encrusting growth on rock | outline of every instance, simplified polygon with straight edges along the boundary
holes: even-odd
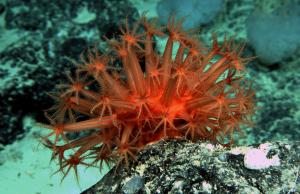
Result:
[[[243,46],[235,45],[233,39],[224,38],[223,44],[218,44],[216,36],[213,36],[212,49],[205,48],[194,35],[183,30],[181,26],[182,22],[176,22],[171,17],[164,31],[156,27],[154,22],[148,22],[144,16],[140,21],[134,24],[132,28],[127,22],[121,29],[121,35],[115,39],[107,40],[111,48],[109,52],[101,54],[97,49],[90,51],[87,57],[82,56],[74,79],[68,74],[69,83],[59,85],[56,93],[50,95],[59,102],[47,111],[46,116],[51,120],[51,125],[44,125],[52,132],[42,138],[45,145],[53,150],[52,160],[58,158],[60,169],[64,174],[63,179],[68,173],[72,167],[77,175],[77,165],[94,166],[99,164],[101,169],[104,163],[111,161],[124,162],[128,166],[131,159],[135,159],[136,153],[146,145],[167,138],[184,138],[192,140],[201,139],[208,140],[226,145],[226,139],[228,144],[232,143],[232,134],[236,131],[240,131],[240,124],[251,124],[251,118],[254,108],[253,98],[254,93],[244,76],[245,64],[252,58],[240,58]],[[167,36],[167,41],[163,54],[158,53],[153,47],[156,36]],[[71,140],[67,138],[66,133],[71,133],[90,130],[88,135]],[[122,63],[122,69],[114,67],[116,59]],[[85,162],[86,158],[95,160],[90,163]],[[68,150],[73,153],[68,156],[64,153]],[[178,51],[173,48],[175,44],[179,45]],[[140,33],[142,25],[144,30]],[[145,70],[141,69],[144,64]]]

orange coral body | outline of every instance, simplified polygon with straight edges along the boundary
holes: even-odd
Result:
[[[127,23],[121,30],[122,35],[118,39],[108,40],[112,53],[101,55],[98,51],[90,52],[86,60],[82,56],[82,62],[79,66],[76,73],[76,80],[80,74],[85,79],[80,79],[80,83],[86,80],[96,80],[87,84],[82,83],[79,89],[77,82],[70,78],[71,82],[66,90],[57,95],[64,99],[71,99],[66,106],[61,105],[64,101],[50,109],[47,114],[52,115],[52,123],[61,124],[60,133],[56,134],[56,130],[43,138],[47,147],[52,148],[54,152],[52,159],[58,155],[60,163],[60,171],[66,170],[64,177],[72,167],[77,172],[76,165],[81,164],[88,166],[99,163],[101,169],[103,163],[114,159],[127,163],[130,158],[134,159],[137,152],[146,145],[164,138],[184,138],[193,140],[202,139],[219,142],[228,137],[230,144],[233,131],[240,131],[240,124],[250,124],[254,106],[253,101],[254,93],[249,85],[246,90],[247,81],[244,77],[244,63],[248,62],[251,58],[240,58],[243,47],[234,44],[232,39],[224,38],[223,45],[219,44],[214,35],[212,49],[205,48],[189,33],[182,30],[180,22],[176,23],[172,18],[166,26],[168,33],[164,33],[143,17],[131,30]],[[167,41],[164,52],[160,55],[153,47],[154,36],[167,36]],[[88,135],[71,141],[63,134],[87,130],[93,131]],[[119,72],[112,66],[114,57],[120,60],[123,66],[123,71]],[[78,121],[74,118],[83,114],[89,119]],[[94,162],[90,164],[83,162],[84,158],[94,158]],[[91,85],[97,83],[102,87],[98,90],[92,89]],[[69,158],[62,153],[67,150],[74,152]],[[144,33],[138,33],[138,28],[141,23],[144,28]],[[62,136],[64,144],[59,144],[57,138]],[[174,50],[174,44],[179,44],[178,50]],[[56,137],[54,143],[50,140],[52,135]],[[141,64],[145,64],[145,71],[141,69]],[[127,76],[122,80],[122,75]],[[53,131],[54,127],[48,126]]]

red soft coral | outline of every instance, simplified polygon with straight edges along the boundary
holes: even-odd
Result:
[[[205,48],[189,33],[182,30],[180,22],[176,24],[172,17],[167,26],[168,38],[164,52],[160,55],[153,47],[154,35],[164,36],[163,32],[143,18],[139,23],[135,24],[132,31],[128,23],[122,28],[119,39],[108,40],[111,50],[115,53],[114,57],[108,53],[101,55],[96,51],[88,54],[88,60],[81,56],[82,62],[78,68],[75,80],[69,77],[71,84],[64,84],[66,91],[61,91],[60,103],[49,110],[55,110],[50,122],[56,126],[47,126],[54,131],[44,138],[47,146],[54,150],[53,159],[58,155],[61,171],[66,170],[64,178],[72,167],[77,175],[77,165],[82,164],[89,166],[99,162],[101,169],[103,162],[119,159],[118,164],[123,161],[128,165],[129,159],[134,158],[137,152],[146,145],[164,138],[205,139],[224,144],[225,137],[229,137],[229,143],[232,142],[232,133],[240,129],[240,124],[251,124],[251,115],[254,109],[253,100],[254,93],[250,86],[246,87],[247,81],[244,77],[244,63],[250,58],[241,58],[242,47],[235,46],[232,39],[224,39],[223,45],[219,44],[214,36],[212,49]],[[73,140],[66,139],[65,133],[77,132],[91,130],[89,135]],[[116,68],[112,68],[113,58],[118,58],[122,63],[124,72],[116,72]],[[96,160],[90,165],[82,161],[86,158],[92,158]],[[138,33],[138,26],[141,22],[146,32]],[[179,44],[176,55],[172,57],[175,42]],[[69,158],[63,154],[66,150],[74,152]],[[85,115],[86,120],[76,121],[77,116]],[[64,144],[59,144],[58,137],[63,137]],[[55,134],[54,143],[48,139]],[[145,64],[145,71],[141,69],[141,64]],[[97,84],[101,86],[99,90],[95,89]],[[57,122],[61,127],[57,130]],[[63,99],[72,99],[69,102]],[[64,113],[71,112],[68,116]],[[125,73],[126,79],[122,78]],[[81,80],[80,75],[85,78]],[[65,102],[69,104],[62,105]]]

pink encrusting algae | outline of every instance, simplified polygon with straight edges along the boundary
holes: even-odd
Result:
[[[206,48],[195,38],[195,34],[183,30],[180,21],[176,23],[172,17],[165,29],[155,27],[155,22],[148,22],[144,17],[131,28],[127,22],[121,29],[121,34],[118,38],[107,40],[111,50],[106,53],[99,53],[97,49],[90,51],[87,57],[81,57],[74,79],[68,74],[69,84],[58,84],[58,92],[50,95],[59,102],[45,112],[50,121],[50,125],[43,125],[52,132],[42,138],[46,146],[53,150],[52,159],[58,159],[60,167],[58,171],[62,171],[65,177],[72,168],[77,176],[77,165],[94,166],[99,165],[100,170],[105,162],[116,161],[118,165],[123,161],[128,167],[130,160],[135,159],[138,151],[148,144],[167,138],[183,138],[191,140],[201,139],[220,143],[224,145],[231,144],[233,140],[232,136],[235,131],[240,131],[240,124],[251,124],[251,116],[254,112],[253,91],[250,84],[245,78],[245,64],[252,59],[240,57],[244,46],[235,45],[233,39],[224,39],[222,44],[218,44],[216,36],[212,36],[213,42],[211,49]],[[167,42],[162,55],[154,49],[155,36],[167,37]],[[67,137],[65,133],[73,133],[86,130],[91,131],[86,135],[72,140]],[[114,64],[117,58],[122,64],[123,68],[119,70]],[[175,51],[174,44],[178,44],[179,48]],[[64,154],[68,150],[73,154]],[[140,67],[145,64],[145,71]],[[86,159],[93,159],[89,164]],[[142,25],[144,31],[140,33]]]

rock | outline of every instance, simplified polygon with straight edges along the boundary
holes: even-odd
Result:
[[[300,74],[295,70],[291,71],[277,70],[279,71],[263,72],[256,72],[256,78],[257,82],[255,84],[256,98],[258,109],[254,118],[254,125],[247,135],[248,143],[253,144],[251,143],[257,142],[259,143],[267,141],[279,141],[283,140],[288,141],[296,141],[300,139]]]
[[[220,145],[216,145],[206,142],[192,142],[184,140],[167,140],[148,146],[137,155],[137,161],[131,164],[128,170],[122,166],[117,169],[113,168],[104,178],[95,185],[81,194],[118,193],[174,193],[178,194],[197,193],[300,193],[299,181],[300,147],[299,142],[284,143],[280,142],[266,143],[259,145],[225,148]],[[258,166],[260,158],[251,153],[260,151],[264,153],[264,162],[268,162],[269,166],[264,165]],[[277,163],[272,163],[272,159],[278,157]],[[252,157],[250,161],[248,157]],[[256,165],[254,169],[252,165]]]

